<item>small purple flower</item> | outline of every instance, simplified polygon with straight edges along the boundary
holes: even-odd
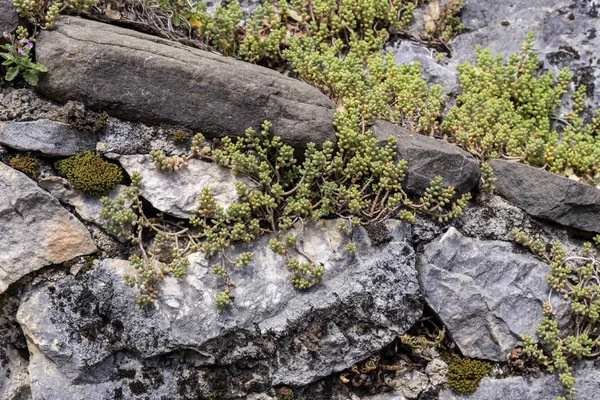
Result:
[[[25,44],[31,49],[33,48],[33,42],[32,44],[29,40],[25,40]]]
[[[27,56],[27,55],[23,49],[19,48],[18,51],[19,54],[23,56]]]

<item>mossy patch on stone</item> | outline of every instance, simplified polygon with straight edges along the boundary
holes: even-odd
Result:
[[[66,176],[67,180],[73,184],[75,188],[91,195],[100,195],[108,192],[121,182],[123,178],[122,172],[119,166],[108,162],[102,159],[90,151],[87,151],[57,162],[55,163],[56,168]]]

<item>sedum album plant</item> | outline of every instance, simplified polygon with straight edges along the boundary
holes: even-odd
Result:
[[[529,33],[520,53],[511,55],[506,63],[500,56],[494,57],[489,50],[476,49],[477,64],[464,63],[457,67],[462,91],[457,100],[458,105],[450,110],[441,126],[442,131],[458,144],[482,161],[500,157],[519,161],[537,167],[542,167],[560,175],[575,176],[592,183],[600,178],[600,134],[597,111],[595,122],[586,125],[580,115],[584,109],[585,87],[581,85],[573,94],[573,110],[560,118],[556,114],[562,98],[567,91],[572,76],[565,67],[556,78],[551,71],[538,75],[539,60],[533,48],[535,35]],[[557,129],[557,121],[565,126],[560,133]]]
[[[101,215],[106,221],[106,230],[120,237],[131,239],[139,245],[139,254],[129,259],[138,271],[137,277],[128,277],[127,282],[140,290],[138,305],[147,307],[158,295],[158,283],[167,275],[182,276],[188,263],[186,256],[193,252],[202,251],[207,258],[214,260],[212,272],[224,280],[226,289],[217,296],[217,306],[223,307],[231,303],[235,292],[227,270],[231,268],[241,268],[252,262],[252,253],[243,253],[233,260],[228,257],[227,247],[234,242],[249,242],[264,234],[275,235],[268,245],[272,251],[283,256],[285,264],[293,273],[291,279],[293,285],[300,289],[310,288],[319,282],[324,273],[324,267],[316,263],[296,244],[295,231],[308,222],[328,217],[340,218],[339,229],[350,234],[354,226],[364,225],[396,217],[412,222],[417,211],[442,222],[460,216],[471,194],[466,194],[456,200],[454,187],[443,187],[441,178],[437,176],[420,199],[410,199],[402,189],[407,163],[397,159],[395,138],[389,138],[385,146],[379,147],[369,131],[342,141],[347,147],[336,149],[331,142],[326,142],[320,151],[310,143],[301,163],[296,159],[292,147],[283,143],[280,138],[269,134],[270,123],[265,121],[260,132],[250,129],[237,139],[223,138],[218,148],[209,147],[200,133],[194,136],[190,154],[167,157],[159,150],[150,155],[156,166],[168,172],[184,168],[191,157],[207,160],[232,169],[234,173],[248,175],[257,185],[253,189],[241,182],[235,183],[239,201],[225,209],[216,203],[209,188],[204,188],[198,200],[198,212],[185,223],[173,222],[163,216],[150,217],[144,212],[140,198],[141,178],[137,173],[133,175],[131,185],[124,194],[112,200],[103,197]],[[161,258],[158,248],[166,244],[173,249],[168,258]],[[351,244],[345,250],[351,254],[357,249]],[[152,234],[154,238],[148,247],[147,234]]]
[[[530,249],[535,255],[550,265],[550,274],[546,277],[550,288],[548,301],[544,303],[542,319],[536,330],[544,348],[538,345],[530,335],[523,335],[525,353],[533,357],[551,372],[558,371],[560,380],[565,390],[565,396],[556,398],[559,400],[572,399],[575,393],[571,362],[585,358],[597,358],[600,354],[600,262],[598,251],[589,243],[585,243],[578,254],[567,255],[560,242],[553,243],[549,252],[541,241],[529,238],[526,234],[515,230],[513,234],[515,241]],[[566,331],[560,331],[551,302],[553,292],[570,302],[576,323]],[[595,235],[594,242],[600,245],[600,235]]]

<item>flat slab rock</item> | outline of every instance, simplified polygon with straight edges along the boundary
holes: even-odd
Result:
[[[419,134],[382,120],[376,120],[371,129],[379,144],[386,144],[388,136],[394,136],[397,140],[398,157],[409,162],[406,177],[402,186],[405,190],[416,195],[422,195],[429,186],[431,181],[438,175],[442,177],[444,186],[454,186],[458,194],[468,193],[479,183],[480,175],[479,165],[473,156],[458,147],[447,142]]]
[[[47,265],[61,263],[82,255],[94,253],[96,248],[85,226],[74,216],[62,207],[57,200],[25,175],[0,162],[0,293],[4,292],[9,285],[22,277]]]
[[[245,176],[235,176],[231,169],[219,166],[214,163],[193,159],[188,160],[188,166],[175,172],[162,171],[154,166],[147,155],[119,156],[119,162],[130,176],[136,171],[140,173],[142,180],[142,188],[143,196],[158,210],[177,217],[186,218],[196,214],[198,209],[198,197],[201,193],[203,187],[210,187],[217,204],[225,208],[236,202],[238,198],[235,188],[235,183],[239,180],[252,187],[256,184]]]
[[[304,148],[309,141],[320,145],[326,140],[334,140],[333,115],[335,111],[334,103],[317,89],[301,81],[286,77],[273,70],[185,46],[166,40],[115,26],[72,17],[69,24],[57,23],[54,29],[42,32],[37,38],[36,59],[50,70],[42,76],[38,89],[47,97],[63,103],[69,100],[80,101],[92,108],[107,111],[111,116],[154,124],[166,123],[181,125],[210,137],[242,136],[248,127],[259,128],[265,119],[273,123],[272,133],[281,136],[283,141],[297,148]]]
[[[513,243],[499,241],[486,241],[464,237],[454,228],[450,228],[443,236],[424,247],[424,252],[418,262],[419,276],[426,302],[441,319],[464,356],[495,361],[504,361],[525,333],[536,337],[536,325],[540,322],[543,302],[548,299],[549,288],[546,282],[546,276],[550,271],[549,266],[524,251],[519,251]],[[553,295],[552,304],[561,324],[566,324],[568,305]]]
[[[443,389],[439,395],[439,400],[510,400],[514,399],[523,400],[538,400],[555,399],[559,396],[563,396],[564,392],[560,383],[558,376],[545,374],[538,378],[529,380],[519,376],[497,379],[486,377],[482,379],[477,390],[470,395],[456,395],[449,389]],[[593,362],[584,362],[576,365],[574,371],[576,394],[573,400],[589,400],[598,398],[600,391],[600,368],[594,367]]]
[[[36,120],[38,121],[15,122],[0,122],[0,144],[22,151],[35,151],[51,156],[70,156],[85,151],[94,151],[96,147],[97,138],[95,134],[81,132],[76,130],[65,124],[59,122],[48,120]]]
[[[518,163],[501,160],[493,160],[489,162],[493,170],[493,175],[497,179],[495,183],[497,193],[511,203],[522,209],[532,216],[548,220],[566,226],[592,232],[600,233],[600,189],[543,170]]]
[[[231,270],[231,280],[236,282],[234,305],[219,311],[215,305],[215,294],[222,290],[222,283],[210,271],[211,263],[198,254],[190,255],[191,265],[182,281],[167,277],[162,286],[162,294],[152,310],[139,310],[135,305],[135,291],[123,284],[121,276],[132,271],[126,260],[105,260],[90,271],[38,289],[20,306],[17,318],[28,340],[31,353],[30,368],[33,398],[70,398],[103,399],[117,391],[125,398],[136,398],[137,389],[152,398],[180,399],[189,389],[194,397],[215,396],[221,399],[241,397],[254,387],[270,387],[274,385],[303,385],[349,367],[390,343],[395,337],[408,329],[422,314],[409,225],[396,221],[387,221],[390,242],[373,246],[363,228],[355,230],[353,238],[359,251],[353,256],[342,251],[349,239],[337,230],[335,219],[306,226],[298,240],[299,246],[327,269],[322,282],[307,291],[296,290],[289,281],[291,274],[284,265],[282,257],[268,250],[268,235],[249,245],[235,247],[230,257],[247,250],[254,250],[254,261],[244,268]]]

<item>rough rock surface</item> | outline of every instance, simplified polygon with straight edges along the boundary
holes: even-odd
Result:
[[[147,123],[169,123],[182,125],[211,137],[220,136],[241,136],[248,127],[259,128],[265,119],[273,123],[272,133],[281,136],[284,141],[297,148],[304,148],[308,142],[322,143],[326,140],[334,140],[333,114],[335,110],[334,103],[317,89],[303,82],[286,77],[272,70],[188,47],[162,39],[122,28],[72,17],[70,24],[57,24],[55,29],[43,32],[38,36],[36,50],[37,59],[51,71],[43,76],[38,87],[46,96],[61,102],[72,100],[80,101],[90,107],[107,111],[111,115],[128,120],[141,120]]]
[[[90,196],[76,189],[64,178],[55,176],[41,177],[38,183],[38,185],[47,190],[60,201],[68,204],[74,207],[78,216],[85,220],[101,226],[104,222],[100,215],[100,211],[102,207],[100,200],[102,196]],[[111,200],[122,193],[125,188],[125,185],[117,185],[113,190],[105,195]]]
[[[556,375],[544,375],[539,378],[530,380],[518,376],[501,379],[495,379],[487,377],[482,379],[477,390],[473,394],[466,396],[453,394],[449,389],[442,390],[439,395],[439,400],[506,400],[510,399],[529,400],[553,399],[564,395],[559,379]],[[576,394],[573,400],[586,400],[598,398],[598,394],[600,389],[600,369],[594,366],[592,362],[581,363],[574,368]]]
[[[395,136],[397,140],[398,157],[408,161],[408,169],[403,185],[404,190],[413,194],[422,195],[436,175],[442,176],[444,186],[454,186],[459,194],[469,192],[478,184],[480,177],[479,164],[472,156],[456,146],[440,140],[418,134],[384,121],[377,120],[371,128],[373,134],[377,139],[379,143],[385,143],[389,136]]]
[[[236,202],[238,197],[235,188],[236,180],[244,181],[250,188],[255,184],[247,177],[234,175],[231,169],[219,166],[213,163],[192,159],[188,160],[188,166],[175,172],[168,172],[162,171],[151,163],[149,156],[137,155],[134,156],[121,156],[118,160],[130,176],[135,171],[139,172],[142,178],[142,188],[143,196],[156,208],[161,211],[177,217],[186,218],[196,214],[198,207],[198,197],[201,193],[203,187],[210,187],[217,204],[225,208]]]
[[[22,151],[35,151],[51,156],[70,156],[88,150],[93,151],[96,147],[97,137],[93,134],[80,132],[64,124],[58,122],[47,120],[38,120],[29,122],[0,122],[0,143],[11,148]]]
[[[548,220],[570,227],[592,232],[600,233],[600,189],[542,170],[522,164],[501,160],[493,160],[489,163],[493,170],[494,177],[497,179],[495,183],[497,193],[511,203],[521,208],[530,215]]]
[[[542,314],[542,303],[548,299],[549,288],[545,279],[550,267],[530,254],[518,250],[514,244],[500,241],[485,241],[464,237],[455,228],[450,228],[442,237],[424,247],[424,251],[418,262],[419,277],[427,303],[443,322],[463,355],[469,357],[503,362],[524,334],[536,335],[535,328]],[[564,322],[568,306],[554,295],[553,306],[560,322]]]
[[[125,398],[134,398],[141,393],[154,398],[162,396],[177,399],[194,384],[195,396],[212,395],[224,399],[274,385],[302,385],[348,367],[389,343],[413,324],[422,312],[410,238],[410,226],[395,220],[386,224],[393,237],[391,242],[373,248],[363,228],[355,230],[354,240],[359,250],[354,257],[342,251],[348,240],[336,229],[336,221],[329,220],[305,227],[297,242],[315,261],[324,263],[326,271],[322,283],[307,291],[297,291],[289,282],[290,272],[285,269],[282,259],[266,248],[269,237],[264,237],[249,246],[255,251],[253,262],[243,269],[231,270],[231,279],[236,282],[234,306],[220,311],[215,307],[214,295],[223,288],[210,272],[210,263],[199,255],[191,256],[191,265],[182,282],[168,277],[162,286],[162,294],[154,309],[146,311],[135,308],[135,291],[122,283],[121,274],[131,268],[125,260],[105,260],[90,272],[39,288],[21,305],[17,317],[27,338],[32,355],[30,369],[34,397],[50,399],[59,394],[71,398],[100,399],[117,391]],[[248,245],[233,249],[235,254],[248,250]]]
[[[0,44],[4,43],[4,39],[1,38],[2,33],[5,32],[11,33],[11,32],[15,31],[19,23],[19,18],[16,9],[11,0],[0,0]]]
[[[58,201],[39,187],[25,175],[0,162],[0,233],[0,293],[4,292],[9,285],[23,276],[44,266],[63,262],[78,256],[92,253],[97,250],[86,228],[71,214],[59,205]]]

